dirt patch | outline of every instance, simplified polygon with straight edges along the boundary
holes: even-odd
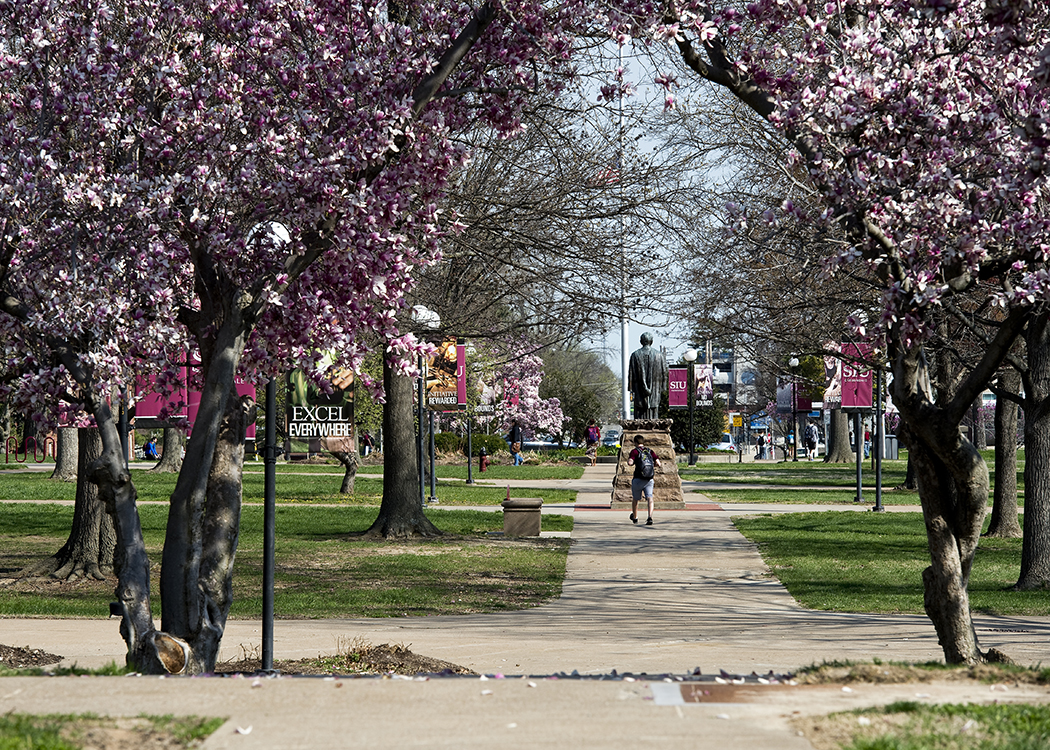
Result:
[[[320,656],[314,659],[274,661],[274,669],[286,675],[378,675],[389,674],[408,675],[431,674],[449,674],[472,675],[477,673],[464,667],[440,660],[416,654],[403,645],[395,644],[384,644],[376,646],[355,642],[335,656]],[[262,670],[262,660],[253,653],[244,658],[217,665],[215,674],[253,674]]]
[[[893,733],[908,721],[906,716],[898,714],[878,715],[860,717],[854,714],[836,714],[829,716],[802,717],[792,720],[791,725],[800,736],[804,736],[813,746],[815,750],[838,750],[863,737],[870,739]]]
[[[22,669],[46,666],[60,662],[63,657],[48,653],[40,649],[34,649],[29,647],[19,648],[0,644],[0,665],[12,669]]]
[[[1001,664],[981,664],[973,666],[931,668],[927,667],[895,664],[856,664],[852,665],[823,665],[796,675],[796,681],[802,684],[835,684],[862,683],[881,684],[926,683],[934,681],[976,681],[984,683],[1005,682],[1023,684],[1046,684],[1050,676],[1045,670],[1024,669]]]
[[[78,718],[69,723],[61,733],[64,738],[74,741],[86,750],[92,748],[105,748],[105,750],[173,750],[198,746],[197,742],[184,742],[146,719],[100,719]]]

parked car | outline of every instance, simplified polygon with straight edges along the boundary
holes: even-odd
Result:
[[[709,444],[706,448],[710,450],[729,451],[734,452],[737,450],[736,445],[730,433],[723,433],[720,442]]]
[[[607,447],[621,447],[622,431],[618,430],[610,430],[603,435],[600,445]]]

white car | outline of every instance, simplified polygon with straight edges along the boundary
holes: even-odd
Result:
[[[730,433],[723,433],[720,442],[709,444],[707,447],[708,450],[714,450],[736,452],[737,448],[733,439]]]

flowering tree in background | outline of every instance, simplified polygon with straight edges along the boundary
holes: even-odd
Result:
[[[493,374],[493,381],[499,396],[495,403],[494,424],[503,432],[509,430],[511,423],[516,421],[526,433],[548,433],[560,436],[566,420],[558,398],[540,398],[540,388],[544,375],[544,361],[536,352],[536,347],[523,337],[510,340],[480,340],[475,342],[478,360],[484,362],[483,369]]]
[[[754,216],[744,207],[731,207],[735,224],[800,220],[825,222],[845,239],[827,261],[828,274],[845,265],[864,264],[883,291],[883,311],[875,330],[861,331],[880,341],[893,373],[892,396],[901,413],[901,435],[916,466],[932,562],[924,573],[925,607],[937,631],[947,661],[971,663],[994,656],[980,652],[965,592],[988,498],[988,470],[978,451],[957,429],[972,404],[990,382],[1020,335],[1028,339],[1029,368],[1025,387],[1045,414],[1050,381],[1045,303],[1050,291],[1050,220],[1045,213],[1050,70],[1050,12],[1045,5],[1024,0],[838,0],[821,5],[794,0],[758,0],[741,10],[709,3],[684,3],[654,24],[643,7],[618,17],[625,33],[662,34],[677,46],[682,61],[695,74],[728,90],[779,129],[793,145],[793,168],[807,175],[823,206],[821,215],[809,216],[789,202]],[[956,317],[982,345],[968,369],[955,379],[942,367],[935,388],[923,347],[942,316]],[[1028,550],[1029,538],[1047,548],[1050,507],[1034,482],[1026,488],[1026,564],[1037,572],[1048,554]],[[1028,419],[1028,456],[1035,458],[1043,477],[1050,475],[1050,424],[1035,431]]]
[[[132,664],[142,671],[206,671],[213,667],[230,602],[230,583],[238,530],[244,427],[252,406],[233,392],[235,374],[257,380],[292,366],[320,369],[315,352],[339,350],[347,367],[360,364],[368,334],[388,342],[394,368],[413,358],[415,340],[402,338],[395,322],[414,267],[433,262],[444,222],[437,204],[449,172],[465,158],[453,135],[481,118],[508,134],[544,60],[559,65],[569,56],[563,28],[573,16],[534,3],[393,5],[329,1],[1,0],[0,5],[0,282],[3,294],[2,334],[12,368],[6,389],[11,402],[47,417],[89,414],[99,426],[104,449],[93,473],[117,522],[121,627]],[[123,461],[110,406],[112,393],[137,370],[169,384],[188,347],[201,356],[201,405],[171,501],[161,573],[162,625],[157,632],[150,615],[149,569],[135,507],[135,490]]]

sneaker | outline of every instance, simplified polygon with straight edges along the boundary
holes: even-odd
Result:
[[[638,520],[635,514],[632,513],[630,516],[630,520],[634,523],[637,524]]]
[[[649,526],[653,525],[653,521],[652,517],[649,517],[646,522],[646,525]]]

